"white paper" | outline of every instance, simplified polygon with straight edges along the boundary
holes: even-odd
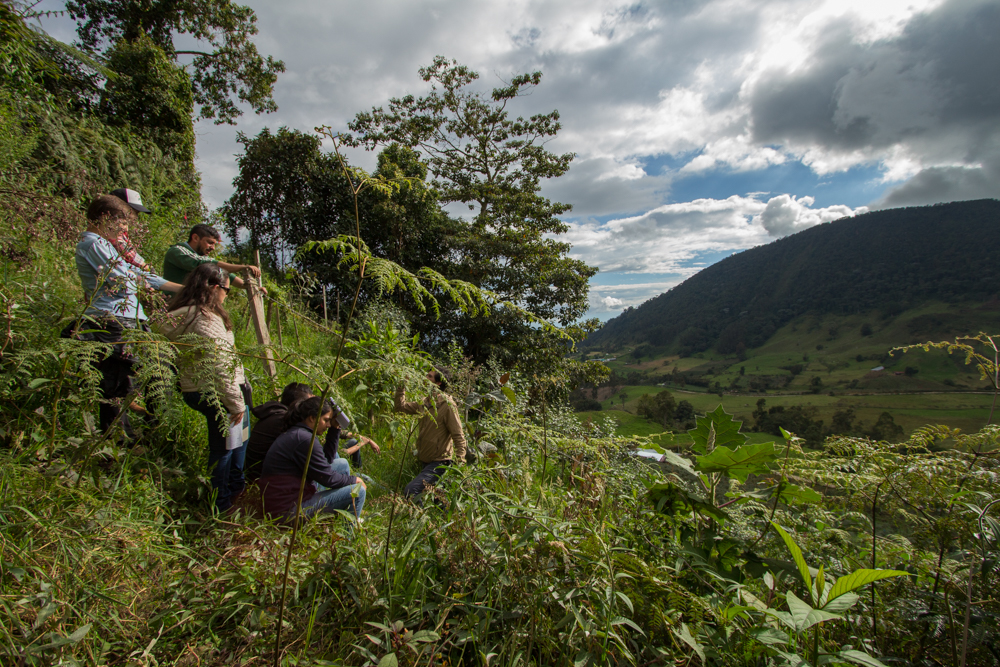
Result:
[[[234,450],[242,447],[249,438],[249,420],[248,411],[245,409],[242,422],[235,425],[230,424],[226,447],[228,451]]]

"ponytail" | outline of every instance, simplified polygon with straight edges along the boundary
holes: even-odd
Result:
[[[333,404],[328,400],[323,400],[318,396],[311,396],[311,397],[300,399],[292,403],[285,415],[284,420],[284,426],[287,429],[311,417],[315,418],[319,413],[322,404],[322,414],[327,414],[333,410]]]

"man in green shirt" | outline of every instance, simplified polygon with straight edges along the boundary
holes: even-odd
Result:
[[[244,283],[240,277],[234,274],[248,268],[253,276],[260,277],[260,269],[254,265],[234,264],[220,261],[210,256],[222,239],[220,233],[209,225],[197,224],[190,230],[188,242],[174,245],[167,250],[164,261],[163,277],[168,281],[183,284],[189,274],[199,265],[205,263],[215,263],[220,268],[229,272],[232,285],[236,287],[242,287]]]

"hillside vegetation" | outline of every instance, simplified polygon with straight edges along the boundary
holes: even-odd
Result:
[[[1000,201],[981,200],[871,212],[818,226],[726,258],[701,271],[669,291],[619,315],[586,339],[582,346],[609,352],[644,343],[686,356],[711,349],[723,354],[736,354],[765,345],[784,325],[803,317],[876,315],[874,323],[937,301],[965,308],[963,317],[927,318],[917,324],[920,334],[936,340],[982,328],[976,309],[995,311],[1000,279],[991,250],[1000,242]]]
[[[3,144],[0,276],[0,663],[4,665],[194,666],[598,666],[991,665],[1000,657],[1000,526],[995,517],[1000,427],[970,433],[925,425],[900,444],[876,437],[830,437],[811,447],[794,434],[750,438],[707,391],[684,434],[621,437],[602,412],[581,423],[565,403],[581,382],[601,383],[604,366],[564,357],[588,326],[555,322],[504,300],[495,289],[534,289],[501,272],[484,285],[401,266],[383,246],[366,244],[359,215],[353,232],[306,240],[291,266],[267,265],[269,349],[259,344],[239,289],[228,297],[239,355],[259,399],[274,396],[287,382],[306,382],[335,399],[352,417],[352,428],[382,444],[381,454],[364,453],[369,493],[360,524],[334,513],[291,527],[260,515],[251,501],[229,514],[216,513],[207,478],[206,420],[184,405],[175,382],[176,347],[156,333],[126,330],[145,398],[159,397],[160,424],[142,429],[139,443],[94,427],[100,396],[94,362],[111,353],[111,345],[59,337],[86,307],[72,254],[88,197],[124,185],[139,187],[153,213],[136,239],[145,259],[158,266],[168,245],[207,214],[198,202],[189,122],[194,115],[231,119],[239,99],[265,111],[278,63],[251,50],[253,11],[227,2],[113,4],[80,0],[72,4],[108,30],[83,30],[84,54],[26,28],[24,7],[0,3],[4,121],[16,140]],[[402,384],[411,398],[426,396],[431,364],[447,368],[476,461],[452,468],[418,506],[399,492],[420,467],[413,453],[417,420],[392,411],[394,389]],[[435,189],[411,181],[411,191],[340,162],[341,186],[380,192],[364,205],[426,214]],[[193,25],[226,33],[240,49],[187,70],[177,66],[170,35]],[[363,303],[326,318],[304,265],[319,266],[325,251]],[[144,115],[173,90],[185,93],[180,134],[158,135],[169,119]],[[460,240],[465,249],[516,248],[516,235],[489,226]],[[526,260],[562,257],[559,245],[540,239],[544,219],[516,224],[534,250]],[[563,299],[576,303],[584,267],[566,261]],[[121,126],[103,108],[116,89],[136,115]],[[494,202],[504,219],[526,200],[508,192]],[[524,339],[505,341],[498,323],[531,330]],[[70,129],[49,135],[37,129],[44,118]],[[676,360],[687,371],[720,358]],[[213,79],[211,67],[241,63],[237,70]],[[155,44],[136,27],[156,19]],[[422,326],[440,311],[442,323],[427,337]],[[268,351],[275,357],[277,374],[264,370]],[[475,268],[487,270],[496,256],[479,257]],[[79,160],[71,179],[62,164]],[[410,167],[414,155],[392,149]],[[399,213],[401,232],[414,219]],[[99,49],[101,34],[118,40]],[[144,294],[154,314],[163,306]]]

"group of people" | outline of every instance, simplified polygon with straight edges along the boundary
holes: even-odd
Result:
[[[202,223],[191,228],[187,242],[174,245],[166,253],[162,275],[157,275],[131,244],[127,231],[141,213],[150,213],[135,190],[121,189],[94,198],[87,210],[88,228],[82,233],[76,249],[76,263],[87,303],[83,316],[65,330],[63,335],[112,345],[112,353],[95,364],[101,375],[99,425],[105,433],[119,423],[128,439],[137,438],[127,410],[142,414],[148,425],[156,424],[156,406],[148,394],[144,408],[134,400],[139,394],[134,384],[137,360],[122,342],[125,329],[150,329],[138,295],[144,286],[170,293],[167,321],[156,330],[175,343],[188,334],[212,341],[178,357],[177,378],[184,402],[207,419],[210,476],[218,512],[228,512],[250,483],[258,485],[266,513],[287,521],[295,516],[304,468],[308,482],[302,494],[301,516],[347,509],[357,520],[365,503],[366,481],[352,472],[347,456],[360,468],[362,446],[370,446],[376,454],[380,447],[370,438],[345,431],[350,419],[333,402],[314,395],[310,386],[295,382],[285,387],[280,400],[252,406],[252,393],[236,353],[233,323],[224,305],[231,289],[244,285],[237,272],[246,271],[259,278],[259,267],[222,262],[210,256],[222,238],[215,229]],[[436,389],[422,402],[407,401],[402,387],[396,391],[395,410],[420,416],[416,455],[424,467],[404,491],[418,502],[426,486],[433,485],[450,465],[465,462],[466,443],[455,403],[443,390],[447,381],[436,369],[427,375]],[[251,430],[250,412],[258,419]]]

